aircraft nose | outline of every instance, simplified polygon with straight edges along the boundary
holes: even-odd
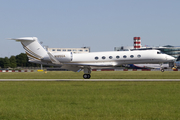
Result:
[[[166,59],[169,61],[175,61],[177,59],[171,56],[166,56]]]

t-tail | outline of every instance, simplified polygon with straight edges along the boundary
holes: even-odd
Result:
[[[36,62],[34,61],[40,62],[43,58],[48,56],[48,54],[46,50],[40,45],[37,38],[35,37],[25,37],[21,38],[11,38],[11,40],[15,40],[21,42],[22,45],[25,50],[26,53],[28,57],[30,62]]]

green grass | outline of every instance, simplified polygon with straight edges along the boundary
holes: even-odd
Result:
[[[93,71],[91,74],[91,79],[180,79],[180,71],[167,71],[163,72],[157,71]],[[46,72],[48,73],[41,72],[37,72],[13,73],[0,73],[0,79],[83,79],[83,77],[82,77],[84,73],[82,72],[61,71],[57,71],[59,72]]]
[[[180,82],[0,82],[0,119],[3,120],[146,120],[144,119],[153,120],[176,120],[180,119]]]

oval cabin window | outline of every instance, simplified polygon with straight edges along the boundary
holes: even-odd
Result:
[[[135,57],[133,56],[135,55],[130,55],[131,58]]]
[[[121,56],[116,56],[117,59],[121,58],[119,57]]]
[[[98,57],[95,57],[95,60],[98,60]]]
[[[140,56],[142,55],[137,55],[138,58],[142,57]]]
[[[125,56],[124,54],[123,58],[127,58],[126,54]]]
[[[105,55],[104,57],[103,55],[102,59],[106,59]]]

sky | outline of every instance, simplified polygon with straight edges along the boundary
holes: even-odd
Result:
[[[25,52],[21,44],[12,40],[7,40],[7,38],[32,37],[37,37],[43,46],[47,46],[51,48],[71,48],[90,47],[92,52],[99,51],[113,51],[114,47],[127,46],[133,46],[133,37],[141,37],[141,41],[142,45],[157,46],[169,45],[180,46],[180,0],[0,0],[0,42],[1,40],[0,49],[0,57],[9,57],[12,55],[17,55]]]

